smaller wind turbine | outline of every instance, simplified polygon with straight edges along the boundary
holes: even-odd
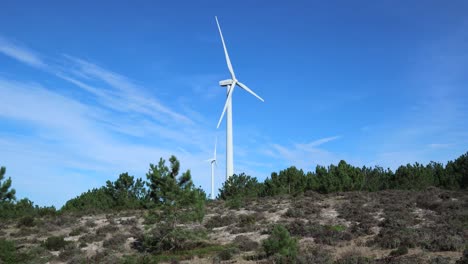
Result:
[[[216,137],[214,152],[214,157],[207,160],[205,160],[211,163],[211,199],[215,200],[214,193],[214,166],[217,165],[216,153],[217,139]]]

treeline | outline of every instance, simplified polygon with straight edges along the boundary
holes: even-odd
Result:
[[[171,156],[169,160],[169,166],[167,166],[165,161],[162,157],[157,165],[151,164],[148,172],[146,175],[147,180],[145,181],[141,178],[136,178],[126,173],[121,173],[116,181],[107,181],[105,186],[90,190],[66,202],[61,211],[101,211],[119,209],[148,209],[157,207],[166,204],[176,205],[177,204],[186,205],[204,203],[206,199],[206,193],[200,188],[196,188],[193,183],[190,170],[188,170],[179,176],[180,163],[175,156]]]
[[[432,186],[447,189],[465,189],[468,185],[468,152],[456,159],[445,164],[434,162],[424,165],[417,163],[400,166],[395,172],[381,167],[355,167],[341,160],[338,165],[322,166],[317,166],[314,172],[306,172],[293,166],[278,172],[274,172],[263,182],[258,182],[256,178],[243,174],[235,175],[225,182],[219,192],[218,198],[226,200],[233,198],[263,197],[288,194],[297,195],[310,190],[323,193],[354,191],[376,191],[390,189],[420,190]],[[121,173],[116,181],[107,181],[105,186],[90,190],[66,202],[59,212],[86,212],[125,209],[150,209],[170,204],[174,205],[192,206],[201,210],[206,199],[206,193],[200,188],[195,187],[192,181],[190,170],[179,175],[180,163],[175,156],[170,156],[168,167],[165,160],[161,158],[157,165],[151,164],[145,180],[132,176],[127,173]],[[4,180],[6,168],[0,167],[0,217],[15,217],[25,215],[41,215],[54,214],[58,211],[53,207],[39,207],[27,198],[17,201],[15,195],[15,190],[11,188],[12,182],[10,178]]]
[[[32,216],[43,216],[52,214],[52,215],[56,213],[56,208],[52,206],[50,207],[40,207],[36,205],[31,201],[29,199],[25,198],[18,201],[16,199],[16,190],[12,188],[11,189],[12,181],[10,177],[5,180],[6,168],[4,167],[0,167],[0,218],[14,218],[23,216],[27,215]]]
[[[169,205],[173,208],[191,207],[195,218],[199,218],[203,213],[206,197],[206,193],[200,188],[195,187],[192,180],[190,170],[188,170],[179,175],[180,163],[175,156],[171,156],[169,160],[169,167],[166,162],[162,157],[157,165],[151,164],[145,180],[132,176],[127,173],[121,173],[116,181],[107,181],[105,186],[90,190],[70,200],[58,211],[53,207],[39,207],[27,198],[17,201],[15,195],[15,189],[11,188],[12,183],[11,178],[5,179],[6,168],[1,166],[0,173],[0,218],[12,218],[26,216],[43,216],[48,214],[52,215],[57,213],[70,212],[89,213],[125,209],[144,209],[159,208]]]
[[[280,195],[284,194],[297,195],[310,190],[323,193],[354,191],[376,191],[389,189],[420,190],[432,186],[447,189],[464,189],[468,187],[468,151],[455,160],[445,164],[434,162],[424,165],[419,163],[403,165],[394,171],[380,167],[355,167],[342,160],[337,165],[323,166],[317,166],[314,172],[306,172],[293,166],[278,173],[274,172],[261,184],[257,179],[244,174],[235,175],[223,184],[218,197],[225,200],[233,198],[248,197],[260,197]]]

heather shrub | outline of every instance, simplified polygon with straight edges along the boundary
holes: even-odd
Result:
[[[226,226],[228,226],[236,222],[237,221],[237,217],[235,215],[231,215],[223,216],[216,215],[212,217],[206,222],[204,226],[209,229]]]
[[[20,218],[17,224],[17,227],[33,227],[35,225],[35,221],[34,217],[30,216],[25,216],[21,218]]]
[[[240,235],[236,237],[233,242],[237,247],[239,250],[244,251],[252,251],[256,250],[259,246],[259,243],[255,241],[254,241],[248,237],[243,235]]]
[[[48,237],[44,242],[44,245],[46,249],[53,251],[56,251],[65,248],[65,246],[69,243],[63,239],[65,238],[61,236],[50,236],[52,237]]]

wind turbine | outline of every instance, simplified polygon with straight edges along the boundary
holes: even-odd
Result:
[[[215,17],[216,21],[219,31],[223,46],[227,64],[227,66],[231,75],[231,79],[224,80],[219,82],[220,86],[224,86],[227,87],[227,97],[225,105],[218,123],[217,127],[218,129],[226,111],[226,169],[226,180],[233,175],[233,144],[232,121],[232,94],[236,85],[240,87],[259,99],[263,102],[265,101],[244,84],[237,80],[229,57],[220,26],[217,17]]]
[[[217,139],[216,137],[214,152],[214,154],[213,158],[206,160],[211,163],[211,199],[215,200],[214,193],[214,166],[217,165],[216,153]]]

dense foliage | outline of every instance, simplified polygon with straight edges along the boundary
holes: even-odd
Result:
[[[278,173],[274,172],[262,183],[258,183],[256,179],[244,174],[235,175],[225,182],[220,191],[219,198],[226,200],[235,200],[239,197],[272,196],[284,194],[297,195],[310,190],[323,193],[354,191],[376,191],[389,189],[412,190],[423,190],[430,186],[454,190],[468,188],[468,152],[455,160],[448,162],[445,166],[441,163],[431,162],[425,166],[419,163],[403,165],[398,168],[395,172],[378,166],[374,167],[355,167],[342,160],[337,165],[323,166],[317,166],[314,172],[305,172],[293,166]]]
[[[107,181],[105,186],[99,188],[95,188],[84,193],[77,197],[70,200],[62,207],[62,211],[102,211],[114,209],[135,209],[142,208],[145,204],[147,191],[145,190],[143,181],[140,177],[135,181],[133,176],[131,176],[127,173],[122,173],[115,182]]]
[[[254,197],[258,196],[259,192],[261,189],[261,184],[257,180],[257,179],[242,173],[238,175],[235,175],[235,177],[231,177],[223,183],[222,189],[220,189],[219,198],[224,199],[238,197]]]
[[[282,257],[292,260],[297,256],[298,250],[298,240],[291,237],[288,231],[284,226],[280,225],[276,225],[273,229],[271,235],[261,243],[268,257],[277,254]]]
[[[11,178],[4,180],[6,169],[5,167],[0,167],[0,203],[4,203],[11,202],[15,200],[15,193],[16,193],[15,189],[10,189],[11,187]]]
[[[15,195],[15,189],[11,189],[12,182],[11,178],[6,179],[8,180],[3,181],[6,171],[6,167],[0,167],[0,218],[14,218],[28,216],[35,216],[54,215],[56,211],[55,207],[40,207],[34,204],[33,202],[26,198],[17,201]]]
[[[148,184],[149,188],[148,192],[150,201],[157,205],[159,209],[162,209],[166,218],[170,216],[176,218],[174,221],[180,221],[182,211],[184,216],[189,218],[189,220],[202,220],[204,213],[204,203],[206,199],[206,195],[203,190],[195,187],[192,181],[190,170],[188,170],[179,176],[180,164],[175,156],[171,156],[169,160],[170,162],[170,167],[166,166],[165,160],[161,158],[157,166],[150,164],[150,168],[147,174]],[[165,222],[171,222],[167,218]]]

